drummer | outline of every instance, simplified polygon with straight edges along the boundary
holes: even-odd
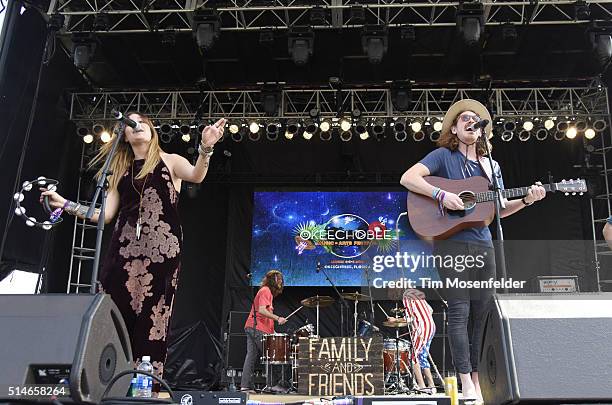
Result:
[[[282,293],[284,283],[283,276],[281,272],[277,270],[270,270],[266,274],[256,295],[244,328],[247,336],[247,353],[245,359],[241,381],[241,391],[253,392],[253,372],[256,359],[262,354],[262,336],[265,334],[274,334],[274,321],[281,325],[285,324],[288,321],[284,318],[274,314],[273,299]],[[252,310],[257,307],[256,313]]]

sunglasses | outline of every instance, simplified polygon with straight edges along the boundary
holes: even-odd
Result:
[[[477,115],[467,114],[462,114],[459,116],[459,120],[465,123],[470,122],[468,121],[472,120],[475,122],[479,122],[481,119],[481,117]]]

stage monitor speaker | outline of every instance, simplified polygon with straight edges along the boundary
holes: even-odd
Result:
[[[612,403],[612,368],[610,364],[609,346],[612,341],[612,293],[607,293],[553,295],[549,294],[499,295],[492,300],[484,320],[478,369],[484,402],[488,405],[535,402],[568,403],[601,402]]]
[[[236,311],[230,311],[229,316],[229,334],[237,334],[244,335],[245,333],[244,327],[247,319],[250,312]]]
[[[68,400],[79,402],[98,403],[108,383],[118,372],[133,369],[130,341],[122,316],[110,296],[104,294],[88,295],[0,295],[0,346],[3,352],[0,370],[0,387],[30,384],[69,384],[70,398],[57,398],[61,401]],[[115,383],[108,396],[125,396],[132,376],[128,375]]]
[[[247,350],[247,334],[241,335],[228,335],[227,339],[226,354],[226,363],[228,368],[238,369],[242,370],[246,356]]]
[[[247,405],[247,393],[243,392],[215,391],[173,391],[174,396],[173,397],[175,403],[182,405],[222,405],[224,404]]]

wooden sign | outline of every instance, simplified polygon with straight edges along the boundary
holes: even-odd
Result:
[[[298,352],[298,393],[305,395],[316,396],[373,395],[380,395],[384,393],[383,340],[379,337],[365,338],[343,337],[333,338],[300,338]]]

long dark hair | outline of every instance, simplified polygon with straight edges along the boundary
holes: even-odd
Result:
[[[281,272],[277,270],[271,270],[266,273],[261,283],[261,287],[267,286],[271,291],[274,297],[275,297],[282,293],[283,288],[284,284],[283,276]]]

